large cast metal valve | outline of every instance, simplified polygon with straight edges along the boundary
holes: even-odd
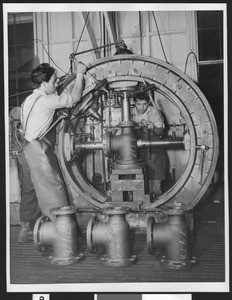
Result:
[[[34,228],[34,242],[36,249],[43,252],[51,246],[52,246],[53,250],[53,255],[48,257],[52,264],[63,265],[70,265],[76,263],[80,261],[84,258],[84,254],[78,251],[78,242],[77,225],[74,218],[74,214],[79,210],[75,207],[71,206],[63,206],[65,207],[53,208],[50,210],[52,214],[56,216],[56,221],[52,222],[47,216],[41,216],[37,221]]]
[[[175,205],[170,207],[162,212],[168,216],[167,222],[156,223],[154,217],[149,217],[147,227],[147,240],[148,250],[151,255],[154,251],[154,250],[159,248],[163,250],[163,254],[160,260],[160,264],[164,267],[170,269],[184,269],[189,267],[197,263],[197,258],[192,256],[191,255],[192,251],[191,242],[190,229],[186,221],[186,217],[185,216],[187,212],[183,209],[181,205]]]
[[[99,208],[103,208],[112,201],[111,186],[112,176],[112,170],[116,169],[119,164],[121,169],[127,159],[129,167],[135,169],[136,158],[134,149],[141,147],[161,147],[168,149],[180,147],[182,161],[185,165],[181,174],[165,192],[153,203],[146,200],[132,207],[142,209],[153,209],[162,205],[170,205],[177,202],[185,205],[185,209],[192,209],[200,200],[209,186],[215,171],[219,149],[217,127],[212,111],[205,97],[196,84],[179,70],[171,65],[157,59],[138,55],[125,54],[104,58],[89,64],[88,72],[91,76],[86,78],[86,86],[83,95],[85,109],[78,110],[78,107],[74,107],[67,118],[62,121],[59,130],[58,152],[63,173],[73,198],[73,203],[77,205],[80,198]],[[181,120],[169,125],[177,128],[182,127],[182,134],[177,138],[155,141],[130,139],[133,135],[135,126],[131,121],[129,112],[134,94],[137,90],[149,89],[154,98],[158,98],[162,107],[169,107],[178,115]],[[76,76],[72,75],[71,81],[69,77],[62,87],[68,88]],[[167,122],[172,122],[172,116],[167,115]],[[97,78],[98,86],[92,78]],[[137,179],[133,179],[133,187]],[[93,112],[88,113],[89,107]]]
[[[97,215],[94,215],[89,221],[87,228],[86,238],[88,247],[92,252],[96,251],[98,246],[103,246],[106,250],[106,255],[102,256],[100,260],[104,266],[113,267],[124,267],[133,264],[137,261],[137,256],[132,254],[131,238],[130,233],[130,227],[126,220],[125,216],[130,210],[130,208],[118,206],[113,207],[108,207],[101,212],[109,217],[107,221],[101,221]]]

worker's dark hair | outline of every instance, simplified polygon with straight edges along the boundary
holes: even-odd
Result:
[[[48,82],[49,82],[50,79],[55,72],[56,70],[47,63],[42,63],[34,69],[31,73],[31,79],[33,83],[36,88],[40,87],[40,86],[43,81]]]
[[[149,99],[150,101],[149,96],[146,92],[142,92],[140,93],[135,97],[135,101],[140,100],[146,100],[149,104]]]

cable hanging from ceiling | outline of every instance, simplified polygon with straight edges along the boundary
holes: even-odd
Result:
[[[84,25],[81,32],[80,36],[78,40],[78,43],[76,47],[75,52],[76,53],[79,47],[84,31],[86,27],[87,22],[89,18],[90,10],[89,12],[88,10],[87,15],[85,19]],[[70,73],[70,70],[72,74],[72,61],[70,61],[70,67],[68,73]]]
[[[187,56],[186,58],[184,70],[184,74],[186,74],[187,67],[189,56],[192,54],[194,56],[196,64],[197,74],[197,82],[199,82],[199,70],[198,59],[196,53],[192,51],[190,51]]]
[[[53,63],[57,68],[65,74],[68,75],[67,71],[66,73],[62,68],[60,68],[53,58],[52,58],[50,54],[46,49],[44,45],[43,41],[41,41],[41,40],[37,38],[38,39],[32,39],[38,43],[39,42],[40,42],[44,50],[48,56],[48,57]]]
[[[78,43],[75,51],[76,53],[78,49],[83,35],[84,31],[85,28],[89,17],[89,13],[91,12],[87,12],[87,14],[84,25],[82,29],[82,31],[78,40]]]
[[[154,11],[152,11],[152,13],[155,23],[159,39],[163,53],[164,57],[165,57],[165,61],[168,63],[169,63],[166,56],[162,41],[158,26],[155,15]]]

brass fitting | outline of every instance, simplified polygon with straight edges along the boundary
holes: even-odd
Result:
[[[88,249],[92,252],[97,251],[97,246],[104,246],[107,254],[100,258],[100,262],[105,266],[112,267],[118,267],[129,266],[137,261],[137,255],[132,255],[131,246],[130,227],[126,220],[126,214],[132,209],[120,206],[105,208],[102,212],[104,215],[108,215],[108,221],[100,221],[97,215],[93,216],[89,221],[87,228],[87,243]]]
[[[186,221],[186,217],[185,215],[186,211],[182,209],[181,205],[175,205],[163,211],[168,217],[166,222],[162,223],[155,223],[154,217],[150,217],[148,220],[147,231],[147,236],[148,252],[152,255],[154,248],[161,248],[165,254],[161,257],[160,264],[164,267],[170,269],[184,269],[192,265],[197,263],[197,257],[191,257],[190,232],[189,226]]]
[[[46,216],[41,216],[37,221],[34,228],[34,243],[37,250],[41,251],[45,251],[49,246],[53,246],[53,256],[48,256],[52,264],[63,265],[70,265],[78,262],[84,258],[84,253],[78,253],[77,229],[77,225],[75,221],[73,215],[79,210],[73,206],[64,206],[56,208],[49,209],[51,213],[56,216],[56,220],[53,222]]]

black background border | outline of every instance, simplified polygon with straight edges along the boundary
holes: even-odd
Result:
[[[3,300],[32,300],[32,293],[10,293],[6,292],[6,216],[5,214],[6,210],[5,195],[6,197],[5,184],[5,139],[4,98],[4,70],[3,39],[3,8],[1,4],[1,16],[0,14],[1,21],[0,58],[2,62],[2,66],[0,69],[1,88],[0,93],[2,102],[0,107],[1,137],[3,141],[0,147],[0,156],[1,160],[0,169],[0,242],[0,298]],[[231,109],[232,94],[231,90],[232,80],[232,8],[232,1],[199,1],[185,2],[177,1],[173,2],[169,1],[157,1],[157,3],[184,3],[182,4],[195,3],[223,3],[227,4],[227,34],[228,40],[227,44],[228,48],[228,173],[229,185],[228,189],[232,188],[231,173],[231,161],[232,155],[229,155],[229,151],[232,147],[231,138],[231,130],[232,126]],[[51,293],[44,291],[40,294],[50,294],[50,300],[94,300],[94,293],[80,293],[76,292],[70,293],[63,292],[55,293]],[[232,299],[231,290],[230,287],[230,292],[226,293],[217,292],[211,293],[206,292],[202,293],[187,292],[185,293],[164,293],[167,294],[192,294],[192,300],[211,300],[215,299],[226,300]],[[230,266],[229,282],[231,282],[231,262],[229,268]],[[231,206],[229,203],[229,221],[231,214]],[[146,293],[144,292],[140,295],[147,294],[162,294],[160,293]],[[32,1],[23,1],[23,3],[32,3]],[[135,3],[135,1],[125,1],[128,3]],[[156,3],[153,1],[146,1],[146,3]],[[11,1],[8,3],[19,3],[15,1]],[[98,3],[112,3],[108,2],[102,1]],[[85,3],[92,2],[97,3],[93,1],[85,1]],[[229,243],[231,249],[231,237]],[[67,2],[72,4],[71,0]],[[230,251],[230,260],[231,258],[231,250]],[[124,3],[126,2],[116,2],[119,3]],[[134,293],[127,293],[131,295]],[[72,3],[78,3],[76,1]],[[121,292],[116,294],[122,294]]]

